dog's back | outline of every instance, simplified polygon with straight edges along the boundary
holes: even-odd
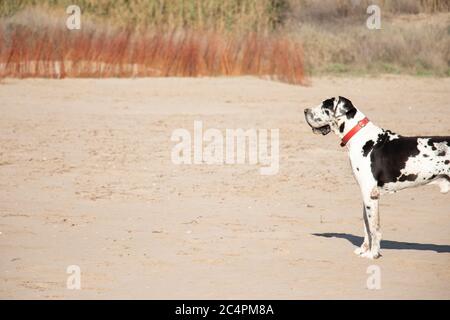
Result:
[[[435,180],[442,179],[450,180],[450,137],[409,137],[399,136],[386,131],[373,146],[370,155],[372,172],[381,190],[391,192],[411,187],[427,184]]]

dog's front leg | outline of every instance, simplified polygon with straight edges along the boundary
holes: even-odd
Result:
[[[379,193],[372,191],[368,194],[364,195],[364,203],[367,220],[368,228],[368,234],[370,241],[370,250],[366,251],[360,255],[371,259],[376,259],[380,257],[380,251],[381,233],[379,211]],[[373,194],[377,194],[376,198]]]

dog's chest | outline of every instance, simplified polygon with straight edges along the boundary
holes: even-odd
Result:
[[[372,173],[371,166],[370,156],[364,156],[361,150],[363,149],[358,150],[355,148],[351,149],[353,150],[349,150],[349,154],[350,162],[353,174],[360,185],[363,184],[375,181]]]

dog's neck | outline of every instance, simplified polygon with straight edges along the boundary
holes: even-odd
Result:
[[[370,139],[377,139],[378,135],[383,132],[383,130],[370,121],[365,127],[360,129],[347,143],[346,145],[349,150],[362,148],[366,142]],[[348,133],[356,126],[357,126],[359,121],[363,120],[366,116],[362,112],[358,110],[354,117],[351,119],[346,119],[344,116],[342,121],[334,126],[334,130],[341,140]],[[343,131],[340,130],[343,122],[344,124]]]

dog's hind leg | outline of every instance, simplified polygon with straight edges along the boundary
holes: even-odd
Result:
[[[369,223],[367,215],[366,208],[365,204],[363,202],[363,211],[364,231],[364,240],[361,246],[355,249],[354,253],[358,255],[361,255],[370,250],[371,246],[371,239],[369,233],[370,235]]]
[[[446,194],[444,193],[448,193],[450,189],[450,178],[447,177],[442,179],[439,185],[440,187],[440,192]]]
[[[450,177],[445,175],[441,175],[436,179],[429,183],[427,184],[431,185],[435,184],[439,186],[440,188],[440,192],[445,194],[446,192],[447,194],[450,189]]]

